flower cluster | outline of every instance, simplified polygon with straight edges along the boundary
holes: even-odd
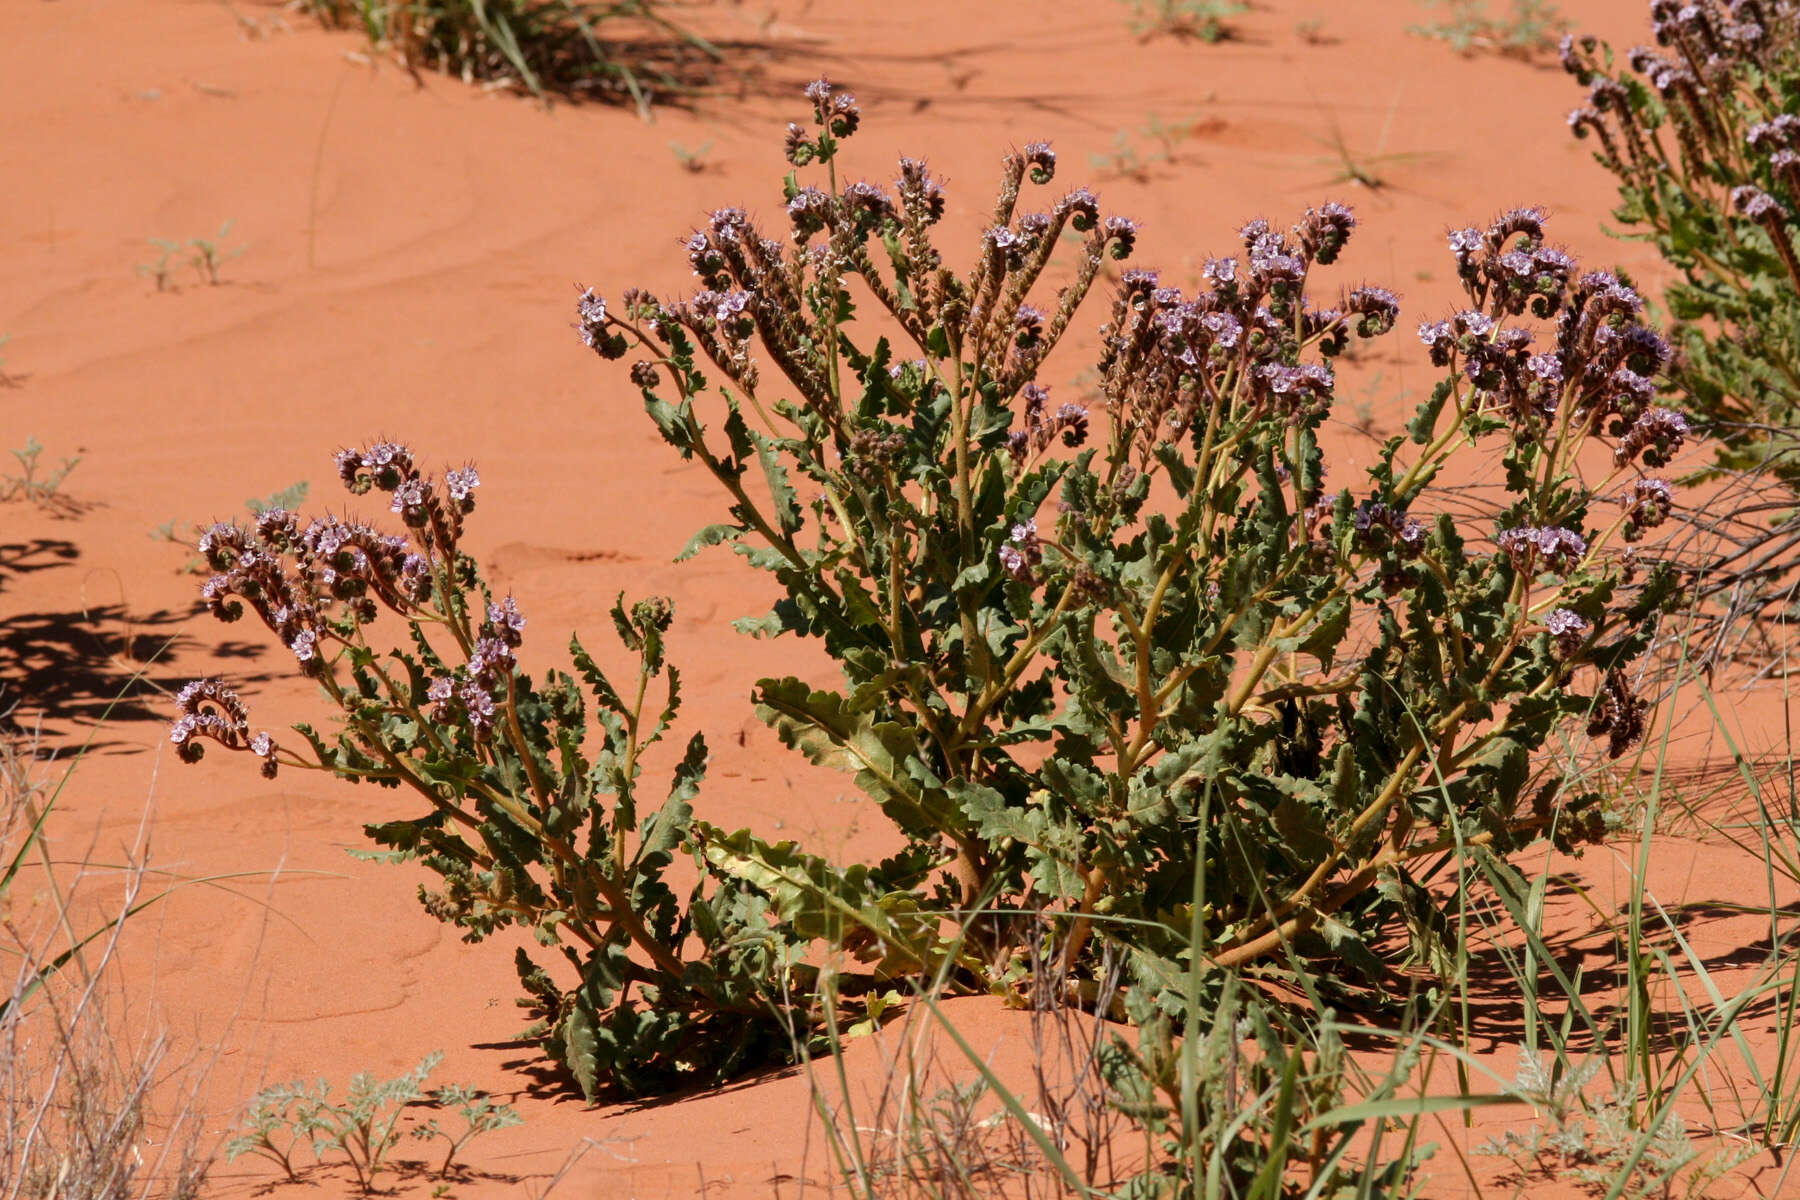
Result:
[[[340,479],[351,494],[387,493],[390,510],[409,532],[395,535],[354,519],[323,516],[306,521],[281,507],[263,510],[251,524],[217,523],[203,533],[197,547],[213,573],[202,586],[201,596],[216,619],[235,622],[248,608],[277,636],[306,674],[323,679],[331,673],[337,647],[352,645],[383,608],[408,618],[433,605],[446,609],[460,593],[459,543],[481,479],[473,466],[449,469],[439,479],[422,473],[407,446],[381,440],[364,449],[346,448],[335,455]],[[524,624],[510,598],[492,609],[483,635],[509,654]],[[187,712],[176,724],[177,745],[189,746],[195,733],[231,744],[216,733],[225,726],[189,721]],[[241,707],[218,700],[218,685],[194,696],[217,704],[228,723],[242,718]],[[479,704],[468,705],[472,721],[482,710]],[[273,759],[265,756],[265,770],[272,770]],[[491,669],[480,676],[491,685]]]
[[[1548,615],[1544,626],[1555,643],[1559,656],[1565,659],[1572,659],[1576,657],[1591,627],[1590,623],[1577,613],[1567,608],[1557,608]]]
[[[431,705],[431,720],[445,726],[464,721],[478,742],[489,739],[498,710],[495,700],[496,692],[505,695],[517,666],[515,651],[521,644],[525,620],[510,594],[502,602],[488,604],[487,618],[470,650],[467,663],[453,672],[437,674],[428,685],[426,696]]]
[[[171,727],[169,737],[183,763],[196,763],[204,756],[204,746],[199,739],[209,739],[231,750],[251,752],[260,762],[260,772],[266,778],[275,778],[278,770],[277,745],[268,732],[250,733],[246,708],[233,689],[221,679],[204,678],[189,683],[177,694],[176,705],[180,715]]]
[[[1108,258],[1124,260],[1134,249],[1138,226],[1122,216],[1103,216],[1093,192],[1077,187],[1041,211],[1018,211],[1024,184],[1047,186],[1055,177],[1057,158],[1049,144],[1034,140],[1005,158],[999,199],[982,237],[976,269],[964,278],[944,270],[929,233],[945,214],[945,191],[922,160],[902,157],[891,193],[877,184],[857,180],[834,190],[791,184],[784,209],[789,227],[787,242],[765,235],[743,208],[721,208],[686,241],[687,258],[702,289],[687,299],[666,302],[636,289],[625,294],[622,315],[589,290],[578,298],[577,327],[584,344],[610,358],[622,353],[626,335],[673,349],[677,335],[690,339],[744,394],[755,395],[761,376],[751,349],[760,348],[837,439],[840,454],[867,467],[875,447],[831,393],[833,340],[818,333],[836,320],[846,276],[857,276],[910,335],[922,343],[934,326],[965,350],[1008,396],[1033,384],[1038,366],[1065,334],[1071,317]],[[821,79],[808,87],[814,126],[789,125],[786,155],[796,165],[829,160],[860,123],[851,96]],[[1087,436],[1087,412],[1081,405],[1065,404],[1053,412],[1029,411],[1013,452],[1026,458],[1056,437],[1073,446]],[[1046,311],[1027,301],[1069,231],[1083,236],[1073,282],[1060,289],[1055,309]],[[1347,210],[1329,204],[1311,217],[1303,237],[1311,254],[1336,255],[1351,225]],[[654,364],[641,363],[632,376],[646,389],[656,384]],[[1381,305],[1376,289],[1360,303],[1379,321]]]
[[[1439,367],[1457,363],[1484,401],[1505,413],[1519,435],[1541,437],[1565,404],[1589,431],[1604,426],[1615,436],[1628,435],[1655,396],[1654,378],[1668,368],[1673,352],[1668,343],[1642,322],[1643,302],[1636,292],[1609,273],[1597,271],[1574,276],[1575,264],[1567,254],[1544,243],[1544,216],[1540,209],[1522,208],[1503,214],[1485,232],[1471,227],[1452,231],[1448,240],[1462,281],[1477,306],[1449,319],[1423,322],[1418,335]],[[1556,320],[1554,344],[1540,349],[1534,331],[1505,321],[1525,313]],[[1633,458],[1643,445],[1636,442],[1621,462]]]
[[[1615,668],[1606,673],[1604,684],[1595,704],[1587,729],[1589,737],[1609,736],[1609,757],[1618,758],[1642,738],[1646,728],[1648,703],[1635,694],[1624,672]]]
[[[1781,110],[1800,70],[1800,8],[1790,0],[1651,0],[1650,15],[1657,46],[1635,48],[1625,57],[1635,78],[1611,75],[1612,54],[1591,37],[1563,40],[1563,66],[1588,92],[1587,103],[1571,112],[1568,123],[1578,137],[1594,136],[1600,162],[1619,179],[1630,199],[1620,216],[1653,229],[1667,256],[1685,269],[1698,262],[1694,288],[1675,285],[1680,307],[1739,326],[1756,307],[1746,272],[1784,275],[1787,294],[1800,285],[1800,261],[1794,243],[1796,213],[1800,213],[1800,116]],[[1769,354],[1748,328],[1700,349],[1716,335],[1695,328],[1700,395],[1713,395],[1741,383],[1758,392],[1774,386],[1755,365]]]
[[[1563,527],[1518,527],[1501,531],[1496,538],[1496,545],[1523,571],[1541,569],[1560,574],[1570,572],[1587,552],[1587,543],[1578,533]]]
[[[1043,553],[1035,518],[1029,518],[1024,521],[1013,525],[1006,541],[997,552],[1002,567],[1010,577],[1021,582],[1030,583],[1034,581],[1036,568],[1043,562]]]
[[[1023,428],[1008,434],[1008,448],[1016,465],[1042,453],[1058,436],[1066,448],[1077,448],[1086,442],[1089,432],[1088,412],[1084,406],[1073,403],[1064,403],[1051,412],[1048,407],[1049,394],[1047,388],[1034,383],[1025,385],[1020,394],[1025,401]]]
[[[1367,553],[1375,556],[1393,549],[1401,559],[1416,559],[1425,547],[1426,529],[1416,518],[1398,511],[1379,501],[1370,501],[1358,506],[1353,515],[1353,528],[1357,543]]]
[[[1205,425],[1205,415],[1219,406],[1231,378],[1250,380],[1259,415],[1286,421],[1326,410],[1336,382],[1327,360],[1344,350],[1350,337],[1373,338],[1391,331],[1398,315],[1398,297],[1384,288],[1365,286],[1346,292],[1334,308],[1313,308],[1305,298],[1305,282],[1312,265],[1334,262],[1356,225],[1348,207],[1328,204],[1308,211],[1285,233],[1258,219],[1240,229],[1244,255],[1208,259],[1202,273],[1208,286],[1190,298],[1177,288],[1162,287],[1155,271],[1129,271],[1123,276],[1110,321],[1102,327],[1101,396],[1137,439],[1146,462],[1163,445]]]

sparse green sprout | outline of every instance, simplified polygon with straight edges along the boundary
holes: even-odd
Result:
[[[217,286],[221,283],[220,271],[224,263],[242,253],[243,247],[228,247],[223,244],[231,231],[232,221],[227,219],[212,237],[195,237],[184,242],[165,238],[152,238],[147,241],[158,253],[153,260],[135,265],[137,275],[151,279],[159,292],[176,290],[174,278],[177,262],[183,262],[193,268],[202,284]]]
[[[1106,175],[1143,182],[1148,182],[1152,163],[1138,152],[1129,130],[1122,129],[1117,133],[1110,151],[1091,153],[1088,160],[1096,171]]]
[[[1131,131],[1120,129],[1109,152],[1090,154],[1090,162],[1095,170],[1118,177],[1147,183],[1156,165],[1173,165],[1177,159],[1179,143],[1192,136],[1201,118],[1191,118],[1185,121],[1166,122],[1156,113],[1152,112],[1135,132],[1137,137],[1156,146],[1154,150],[1140,153]]]
[[[208,286],[218,286],[220,282],[219,271],[224,262],[241,254],[244,247],[227,247],[223,244],[231,229],[232,221],[227,219],[212,238],[193,238],[188,244],[188,262]]]
[[[172,290],[174,286],[173,276],[174,272],[173,262],[182,250],[182,243],[168,239],[152,238],[147,242],[160,253],[152,261],[135,265],[135,271],[141,276],[152,279],[158,292]]]
[[[693,148],[686,147],[680,141],[670,140],[669,147],[678,164],[687,172],[697,174],[705,172],[711,166],[706,157],[713,146],[713,142],[708,140]]]

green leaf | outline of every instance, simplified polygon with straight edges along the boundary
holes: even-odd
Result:
[[[564,1019],[561,1031],[563,1060],[574,1076],[586,1100],[591,1104],[595,1101],[600,1083],[598,1056],[600,1042],[597,1018],[587,1005],[584,999],[578,998]]]

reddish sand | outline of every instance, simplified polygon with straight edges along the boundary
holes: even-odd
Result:
[[[517,1103],[526,1124],[475,1142],[458,1196],[538,1194],[585,1138],[593,1142],[555,1194],[650,1197],[824,1190],[832,1175],[801,1073],[790,1071],[674,1102],[587,1108],[510,1041],[521,1024],[507,955],[465,945],[415,904],[421,870],[353,861],[362,821],[411,812],[393,795],[288,773],[272,785],[224,754],[179,769],[163,737],[172,689],[198,674],[224,673],[241,683],[261,728],[324,714],[261,629],[220,626],[194,610],[197,582],[155,526],[242,514],[244,500],[308,479],[314,505],[339,505],[330,452],[382,434],[409,442],[429,462],[477,461],[485,480],[470,546],[528,612],[527,667],[553,663],[570,628],[600,644],[614,594],[670,593],[679,609],[673,649],[687,676],[687,728],[705,730],[715,753],[703,814],[859,857],[886,844],[873,811],[781,750],[748,711],[747,690],[762,673],[831,674],[816,645],[740,638],[724,620],[757,611],[769,588],[722,552],[671,564],[686,536],[719,512],[711,481],[681,466],[654,435],[622,370],[595,362],[570,332],[572,283],[678,291],[691,285],[678,243],[702,212],[729,202],[773,210],[795,87],[821,70],[860,93],[867,132],[851,145],[850,170],[885,179],[897,150],[927,155],[952,184],[949,246],[970,243],[1002,149],[1036,136],[1054,139],[1069,182],[1093,179],[1108,207],[1144,221],[1139,258],[1186,284],[1247,216],[1287,221],[1309,202],[1352,201],[1362,222],[1339,279],[1391,283],[1413,321],[1453,301],[1442,231],[1522,202],[1549,206],[1555,235],[1591,263],[1622,263],[1654,285],[1662,269],[1642,247],[1604,237],[1612,186],[1562,128],[1574,91],[1552,64],[1459,55],[1405,31],[1429,13],[1415,4],[1265,0],[1224,45],[1133,38],[1122,3],[743,4],[708,13],[710,29],[763,44],[746,98],[721,97],[644,123],[625,109],[541,105],[368,61],[363,43],[271,6],[137,0],[32,0],[11,5],[1,63],[0,333],[20,389],[0,391],[6,447],[36,435],[52,455],[83,455],[64,490],[73,512],[10,504],[0,556],[0,678],[59,752],[96,738],[67,793],[57,837],[111,851],[130,842],[148,796],[156,866],[187,876],[240,875],[180,892],[149,912],[130,939],[123,967],[184,1048],[220,1047],[207,1092],[214,1130],[264,1081],[404,1070],[433,1048],[447,1052],[437,1079],[469,1081]],[[1663,904],[1744,897],[1742,857],[1671,840],[1657,846],[1654,885]],[[156,257],[147,239],[204,236],[233,220],[223,284],[160,292],[132,268]],[[1394,428],[1426,380],[1404,330],[1368,364],[1375,425]],[[1016,1071],[1029,1048],[1027,1021],[981,1000],[952,1009],[973,1041]],[[1139,180],[1088,168],[1123,129],[1153,159],[1150,116],[1190,130]],[[1530,1115],[1513,1109],[1471,1130],[1445,1123],[1430,1194],[1469,1194],[1457,1152]],[[1644,39],[1642,0],[1583,0],[1582,23],[1623,46]],[[1695,944],[1722,954],[1766,935],[1766,925],[1705,919]],[[1338,177],[1332,131],[1392,184],[1374,193]],[[1625,875],[1631,849],[1593,853],[1576,868],[1604,897]],[[273,1177],[253,1160],[215,1168],[216,1194],[250,1195]],[[1779,710],[1750,700],[1753,747],[1776,744]],[[875,1042],[854,1046],[848,1069],[859,1085],[881,1076]],[[163,644],[142,685],[96,729],[107,700]],[[1344,430],[1334,470],[1349,479],[1366,444]],[[709,146],[701,172],[682,170],[669,142]],[[332,1170],[292,1195],[348,1191],[347,1175]],[[1515,1060],[1501,1016],[1492,1061],[1509,1075]],[[1296,27],[1322,17],[1322,42],[1303,42]],[[1774,1190],[1771,1170],[1728,1187]],[[1572,931],[1586,929],[1578,903],[1561,898]]]

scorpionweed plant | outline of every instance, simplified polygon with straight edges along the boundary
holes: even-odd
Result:
[[[1337,396],[1331,361],[1353,341],[1387,335],[1399,319],[1393,293],[1359,285],[1322,307],[1308,295],[1355,229],[1349,209],[1327,203],[1284,232],[1259,219],[1241,229],[1242,254],[1208,260],[1205,289],[1191,298],[1137,268],[1119,278],[1098,343],[1099,405],[1057,402],[1038,377],[1108,262],[1132,255],[1138,228],[1079,187],[1027,208],[1024,189],[1052,183],[1056,155],[1042,142],[1006,156],[997,203],[966,273],[950,270],[932,239],[946,196],[922,161],[902,158],[893,190],[839,179],[838,156],[860,121],[853,97],[821,81],[808,87],[813,123],[787,127],[786,158],[821,178],[784,186],[786,229],[770,237],[740,208],[719,209],[686,245],[701,292],[677,302],[630,290],[615,309],[589,289],[578,301],[580,336],[602,359],[624,359],[662,436],[726,490],[730,520],[700,530],[687,550],[724,543],[775,576],[784,594],[769,615],[738,622],[752,634],[818,636],[844,673],[839,687],[784,677],[756,685],[757,711],[793,749],[850,771],[906,837],[904,852],[856,877],[857,937],[879,944],[878,972],[952,948],[972,987],[1017,986],[1038,913],[1070,990],[1079,995],[1097,921],[1127,948],[1134,1012],[1155,1004],[1188,955],[1228,969],[1300,944],[1380,977],[1374,937],[1404,915],[1415,955],[1427,955],[1438,914],[1423,884],[1456,854],[1507,851],[1541,835],[1572,846],[1606,829],[1599,796],[1569,794],[1546,740],[1574,718],[1617,757],[1640,738],[1648,716],[1627,675],[1672,587],[1660,577],[1625,601],[1616,543],[1663,521],[1672,491],[1652,476],[1686,436],[1682,417],[1651,402],[1671,348],[1642,322],[1640,297],[1610,274],[1587,273],[1546,240],[1541,211],[1522,208],[1449,237],[1469,307],[1418,330],[1442,382],[1356,490],[1327,490],[1318,433]],[[1438,473],[1474,459],[1502,463],[1507,499],[1493,530],[1465,530],[1432,503]],[[714,868],[760,885],[779,868],[747,837],[723,846],[700,833]],[[1580,464],[1591,443],[1605,444],[1605,478],[1589,480]],[[840,871],[814,904],[844,901],[851,878]],[[1058,244],[1068,231],[1082,239],[1074,261],[1056,270]],[[930,925],[892,921],[918,909],[935,914]]]
[[[676,714],[666,602],[614,606],[614,626],[641,665],[621,690],[572,642],[579,681],[552,671],[535,687],[518,664],[525,620],[512,596],[496,600],[459,544],[478,480],[470,467],[430,476],[392,442],[339,453],[340,476],[354,494],[383,493],[406,532],[276,510],[207,531],[208,604],[224,620],[253,610],[319,683],[342,722],[332,741],[303,726],[304,753],[251,730],[242,702],[220,679],[185,690],[172,740],[190,762],[208,740],[259,759],[410,790],[425,815],[366,827],[397,858],[416,858],[445,879],[423,902],[473,942],[515,924],[555,951],[576,983],[517,953],[544,1047],[583,1087],[653,1088],[685,1073],[716,1076],[818,1031],[822,1012],[872,1015],[887,981],[1095,1004],[1103,955],[1124,965],[1123,1013],[1145,1022],[1144,1087],[1173,1079],[1171,1021],[1203,1025],[1242,970],[1310,977],[1307,957],[1331,951],[1350,977],[1385,978],[1377,940],[1399,928],[1412,958],[1436,966],[1443,913],[1426,885],[1463,856],[1495,861],[1538,836],[1570,848],[1605,832],[1608,813],[1549,742],[1573,721],[1619,756],[1642,736],[1649,716],[1628,675],[1671,589],[1659,576],[1628,594],[1618,547],[1668,515],[1670,486],[1652,476],[1686,435],[1681,417],[1650,402],[1670,348],[1643,323],[1636,293],[1548,244],[1540,211],[1522,208],[1449,237],[1468,307],[1418,328],[1441,382],[1355,490],[1327,490],[1319,433],[1336,400],[1335,356],[1396,327],[1399,301],[1380,286],[1350,287],[1329,307],[1309,299],[1355,229],[1349,209],[1323,204],[1285,231],[1255,220],[1191,298],[1135,268],[1118,278],[1099,337],[1096,404],[1056,401],[1039,374],[1108,266],[1134,251],[1138,228],[1077,187],[1030,211],[1021,197],[1052,182],[1057,159],[1043,142],[1005,156],[999,197],[966,272],[949,269],[933,239],[947,199],[923,161],[903,158],[894,190],[838,179],[838,155],[861,121],[854,98],[822,81],[808,87],[813,122],[788,126],[785,237],[765,236],[743,209],[719,209],[686,244],[703,290],[683,300],[580,294],[578,332],[602,359],[624,359],[661,436],[725,490],[729,519],[698,531],[682,556],[724,544],[776,578],[780,599],[740,630],[821,638],[843,680],[762,679],[755,709],[789,747],[854,775],[901,835],[892,858],[849,867],[697,819],[692,805],[707,753],[692,737],[661,809],[639,810],[640,758]],[[1508,496],[1492,528],[1463,528],[1436,504],[1439,473],[1479,461],[1501,466]],[[684,900],[664,878],[677,850],[693,854],[700,878]]]
[[[661,1085],[679,1075],[723,1076],[775,1043],[782,985],[806,935],[770,921],[760,895],[732,879],[706,879],[683,901],[663,878],[676,853],[690,839],[691,805],[708,761],[703,738],[689,740],[661,807],[639,809],[641,754],[660,740],[679,707],[679,681],[662,648],[673,610],[657,599],[612,608],[617,634],[639,661],[633,686],[617,690],[576,639],[569,647],[581,681],[553,670],[537,688],[517,665],[526,621],[512,596],[496,600],[459,544],[481,480],[472,466],[427,476],[404,446],[386,442],[337,454],[340,478],[353,494],[383,493],[406,532],[392,535],[363,522],[324,516],[305,522],[284,507],[267,508],[250,523],[212,525],[197,545],[213,572],[202,592],[215,617],[232,622],[249,609],[271,629],[336,708],[342,723],[331,740],[302,725],[303,751],[251,731],[243,701],[219,678],[196,681],[181,692],[171,738],[184,762],[198,761],[208,742],[255,757],[268,778],[287,765],[407,790],[424,804],[422,816],[364,826],[389,860],[419,859],[444,880],[441,890],[419,889],[425,909],[476,943],[512,925],[525,929],[573,970],[576,984],[562,984],[521,945],[514,956],[526,999],[543,1018],[529,1030],[592,1098],[603,1082],[632,1091]],[[593,746],[583,682],[593,699],[601,740]],[[666,696],[653,705],[652,683]]]
[[[1568,115],[1575,136],[1594,139],[1597,160],[1618,180],[1624,234],[1651,242],[1680,274],[1667,288],[1666,302],[1675,321],[1671,334],[1681,350],[1672,370],[1693,414],[1716,444],[1718,466],[1726,471],[1768,466],[1791,490],[1800,484],[1800,268],[1794,245],[1800,200],[1800,8],[1789,0],[1707,0],[1697,3],[1652,0],[1650,11],[1656,47],[1636,46],[1617,64],[1613,50],[1590,36],[1563,39],[1563,65],[1588,91],[1588,101]]]

